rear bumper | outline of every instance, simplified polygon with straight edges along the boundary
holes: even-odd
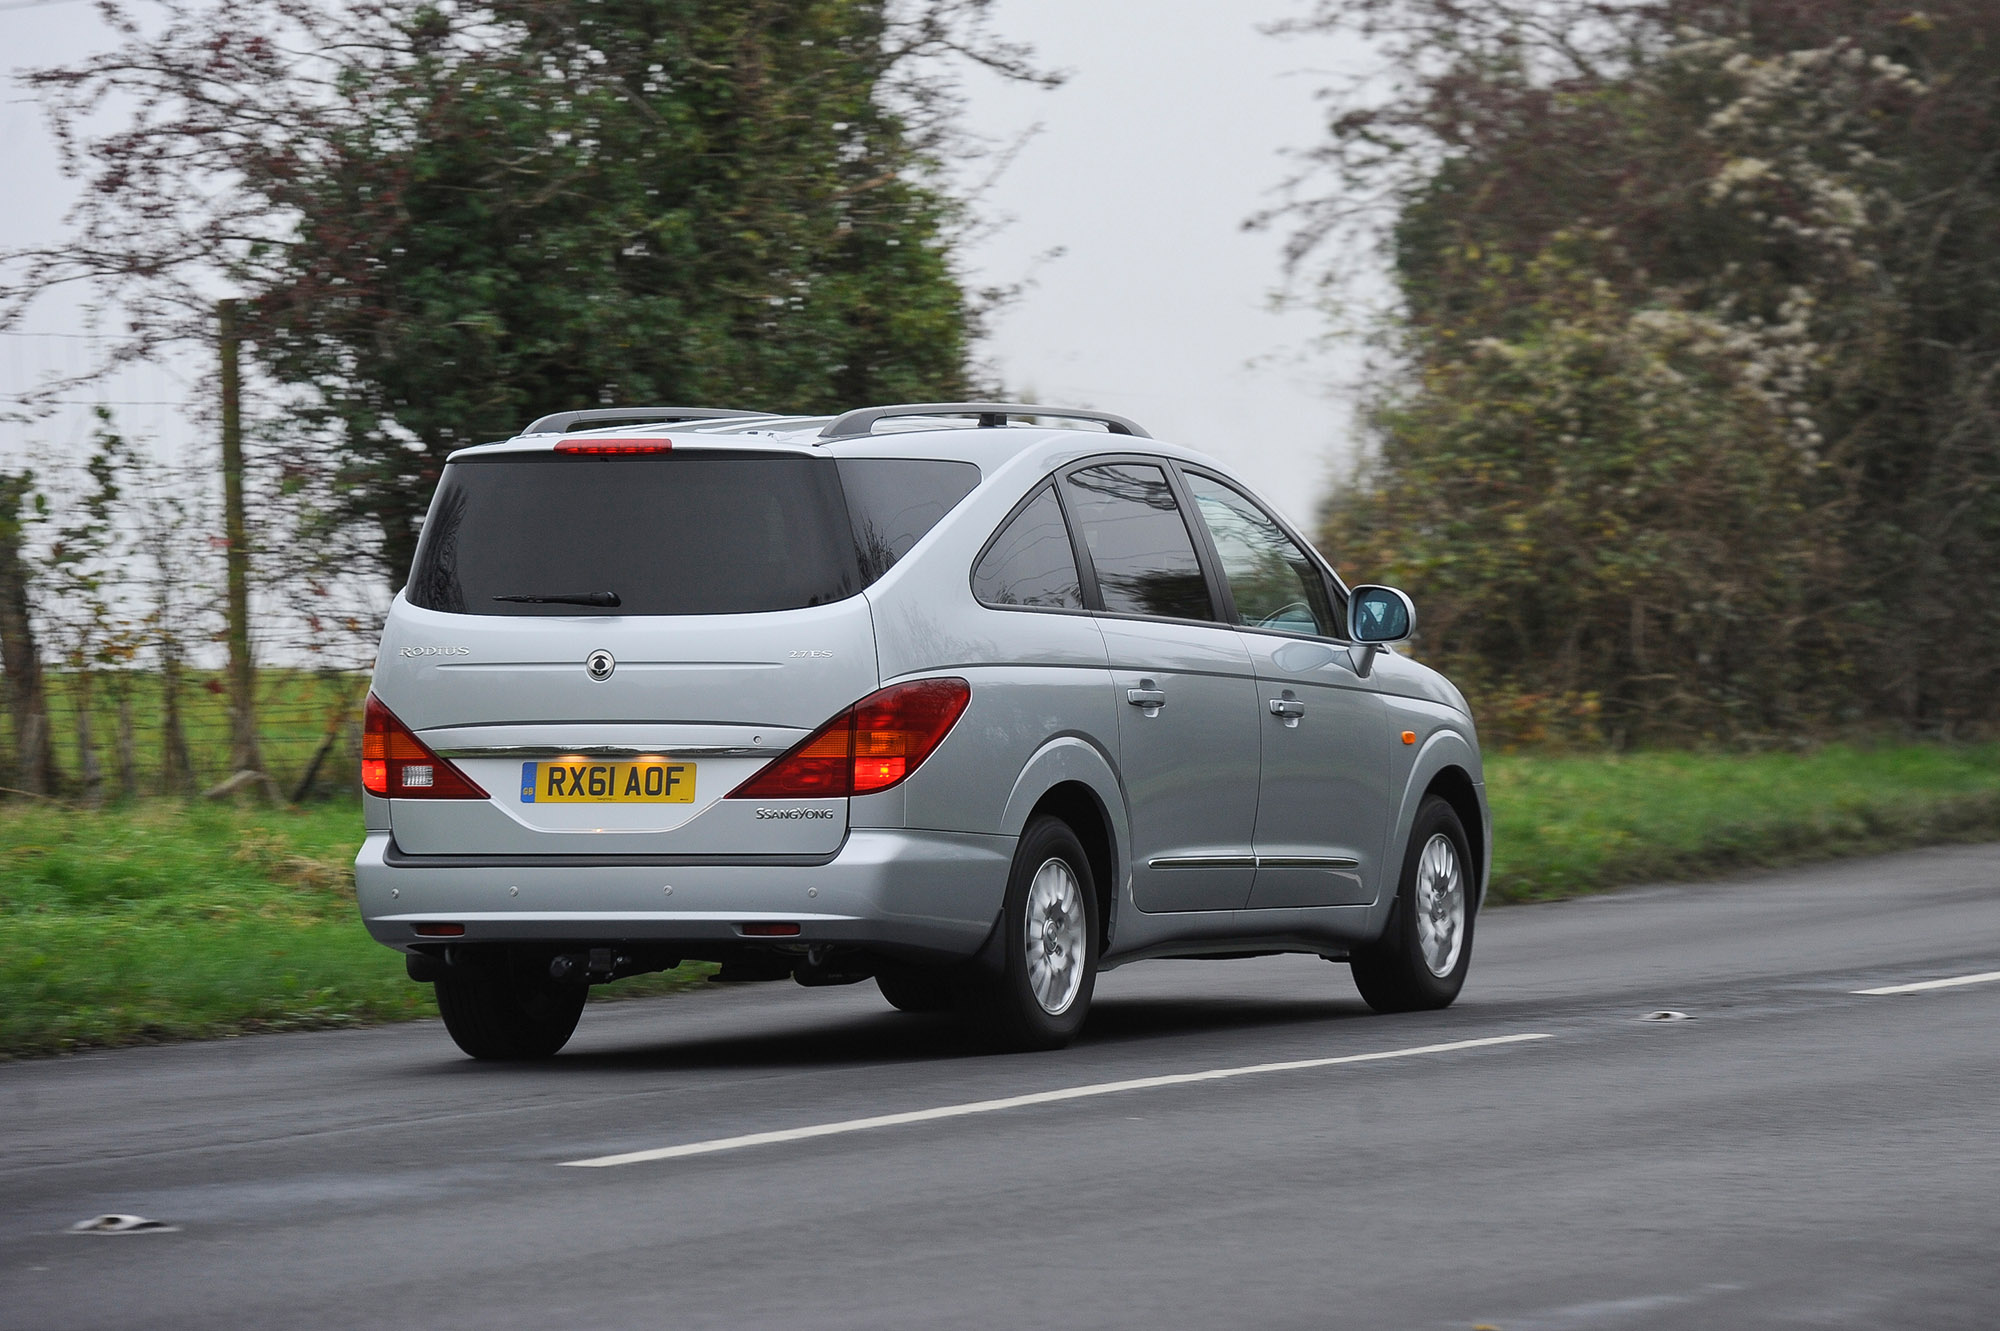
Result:
[[[744,924],[790,922],[801,927],[791,944],[843,944],[920,958],[969,958],[987,938],[1001,909],[1014,846],[1012,838],[940,832],[856,829],[832,857],[817,863],[752,863],[534,858],[409,856],[398,851],[387,831],[370,831],[356,861],[357,898],[366,928],[377,941],[404,951],[437,939],[419,937],[415,925],[445,923],[464,926],[461,942],[606,942],[623,940],[686,944],[691,954],[745,942]]]

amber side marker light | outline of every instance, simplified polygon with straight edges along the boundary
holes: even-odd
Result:
[[[1401,735],[1402,742],[1406,745],[1414,745],[1416,738],[1415,732],[1405,730]]]

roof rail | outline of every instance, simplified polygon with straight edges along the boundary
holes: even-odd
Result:
[[[741,409],[669,406],[638,406],[632,407],[573,410],[545,415],[535,420],[520,433],[524,435],[565,431],[579,424],[628,422],[669,423],[767,415],[771,413]]]
[[[1030,404],[982,402],[949,403],[912,404],[856,409],[839,416],[821,430],[821,440],[870,435],[881,420],[900,417],[977,415],[979,428],[1005,428],[1009,417],[1048,417],[1099,422],[1105,425],[1109,433],[1145,438],[1152,437],[1145,429],[1128,418],[1105,412]]]

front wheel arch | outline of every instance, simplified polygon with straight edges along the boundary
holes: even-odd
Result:
[[[1355,983],[1366,1003],[1379,1014],[1442,1009],[1455,1001],[1468,975],[1476,932],[1475,894],[1470,890],[1469,843],[1455,808],[1438,796],[1427,796],[1416,814],[1399,865],[1399,872],[1384,931],[1376,941],[1352,951],[1349,961]],[[1455,883],[1455,891],[1431,898],[1437,911],[1421,920],[1429,851],[1435,842],[1449,847],[1443,868],[1456,870],[1456,878],[1446,875],[1442,881]],[[1436,922],[1452,918],[1451,934],[1458,942],[1447,971],[1436,970],[1428,959],[1427,938]],[[1455,899],[1455,909],[1445,909]]]
[[[1445,801],[1458,816],[1468,843],[1470,858],[1468,869],[1474,881],[1470,905],[1475,911],[1483,904],[1490,871],[1485,817],[1477,789],[1470,775],[1464,768],[1453,764],[1441,768],[1431,779],[1424,791],[1425,798],[1434,796]]]

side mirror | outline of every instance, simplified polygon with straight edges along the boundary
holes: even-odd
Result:
[[[1395,588],[1377,585],[1362,585],[1351,589],[1348,606],[1348,635],[1353,642],[1365,644],[1384,644],[1406,640],[1414,632],[1416,614],[1413,602],[1406,594]]]
[[[1374,659],[1385,644],[1406,640],[1413,633],[1416,620],[1414,604],[1406,594],[1395,588],[1378,585],[1360,585],[1351,589],[1348,600],[1348,635],[1351,642],[1350,659],[1357,677],[1365,678],[1370,674]]]

